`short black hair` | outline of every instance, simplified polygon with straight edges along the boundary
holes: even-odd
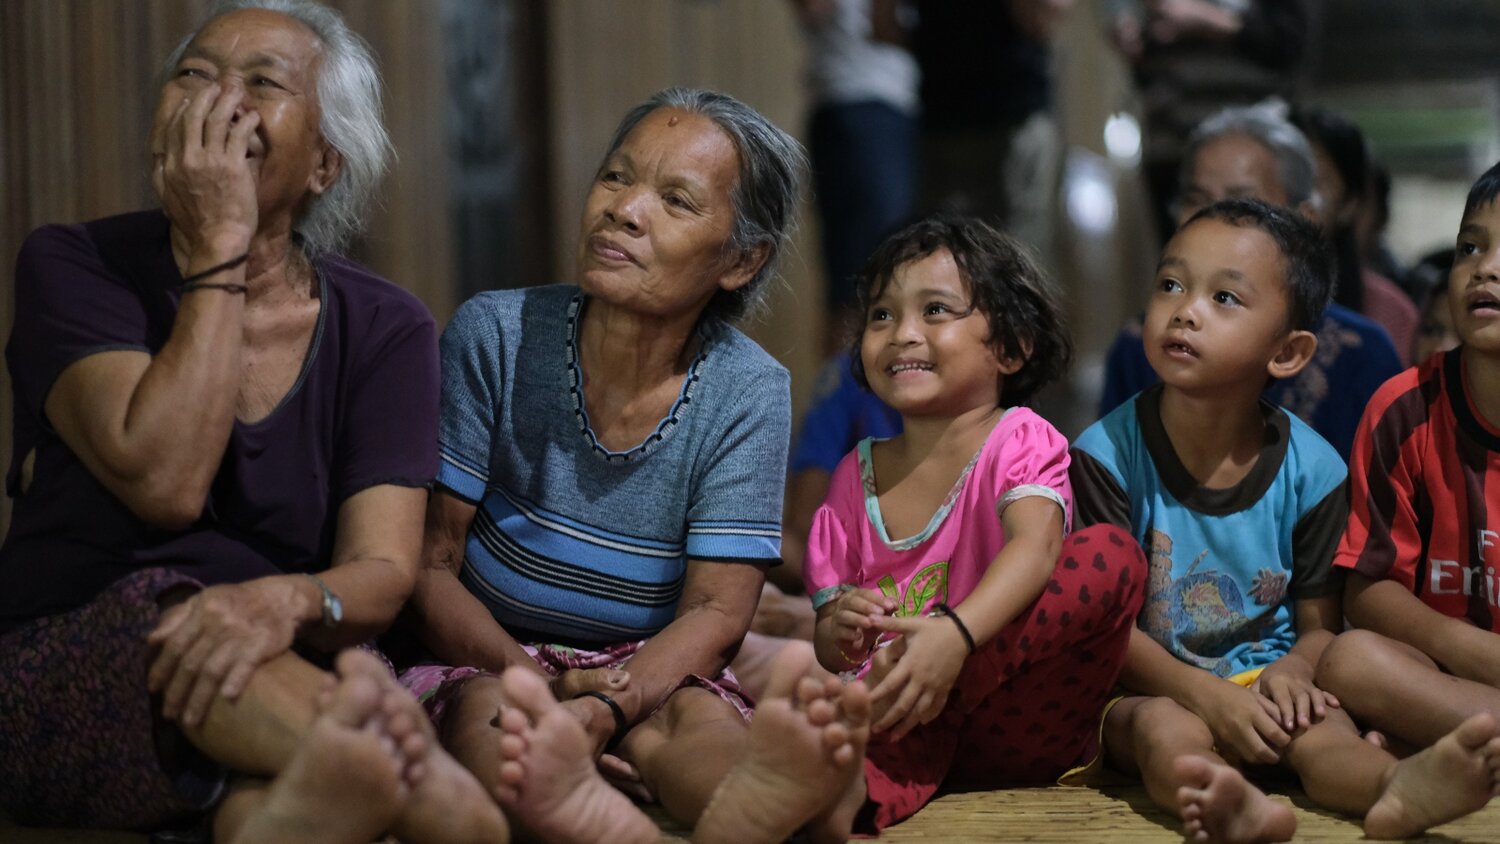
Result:
[[[1314,331],[1331,299],[1334,275],[1334,260],[1330,249],[1316,226],[1294,211],[1253,199],[1227,199],[1206,207],[1192,216],[1178,231],[1183,231],[1200,220],[1215,220],[1240,228],[1254,228],[1271,237],[1283,257],[1288,297],[1288,322],[1290,330]]]
[[[1475,181],[1469,192],[1463,212],[1463,219],[1467,219],[1481,206],[1487,204],[1500,195],[1500,162],[1498,162]]]
[[[998,357],[1019,356],[1025,359],[1019,371],[1001,379],[1000,405],[1005,407],[1026,404],[1039,389],[1063,376],[1072,358],[1072,345],[1056,288],[1044,275],[1033,258],[1018,241],[977,218],[940,213],[920,219],[891,235],[878,246],[865,265],[857,293],[861,329],[872,303],[882,295],[899,267],[924,259],[945,248],[952,256],[975,309],[987,319],[990,345]],[[861,358],[862,329],[855,332],[851,345],[851,364],[857,383],[869,389]]]

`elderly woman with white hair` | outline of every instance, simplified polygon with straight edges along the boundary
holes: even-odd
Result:
[[[166,64],[150,140],[159,209],[38,230],[25,241],[18,262],[16,323],[6,354],[14,385],[15,447],[6,485],[16,504],[0,559],[0,804],[21,822],[150,830],[216,810],[217,833],[227,841],[263,798],[254,780],[284,771],[317,717],[335,651],[365,642],[392,621],[415,583],[428,485],[437,471],[438,364],[434,320],[415,297],[336,254],[354,232],[389,156],[375,64],[364,43],[331,10],[300,0],[246,0],[228,4],[177,48]],[[505,821],[474,779],[435,745],[415,701],[358,654],[339,662],[344,681],[361,676],[341,724],[385,733],[405,778],[387,821],[403,841],[502,841]]]

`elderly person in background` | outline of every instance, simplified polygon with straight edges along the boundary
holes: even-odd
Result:
[[[1282,115],[1279,104],[1226,108],[1202,122],[1187,139],[1180,178],[1182,187],[1173,207],[1180,225],[1201,209],[1226,198],[1247,198],[1291,208],[1317,223],[1320,212],[1312,150],[1305,136]],[[1316,328],[1317,350],[1313,360],[1292,378],[1276,381],[1267,387],[1265,397],[1303,419],[1347,460],[1364,406],[1382,383],[1402,370],[1399,356],[1386,331],[1378,323],[1334,302],[1324,312]],[[1119,332],[1107,355],[1105,383],[1098,413],[1101,417],[1159,379],[1149,363],[1142,345],[1141,319],[1138,315]]]
[[[264,802],[260,779],[285,769],[317,716],[333,651],[367,641],[393,619],[415,583],[427,486],[436,472],[437,359],[434,321],[416,298],[336,254],[352,234],[388,159],[376,68],[367,48],[331,10],[298,0],[232,3],[179,45],[167,62],[150,140],[159,209],[33,232],[19,255],[15,328],[6,351],[14,387],[15,443],[6,489],[15,499],[13,522],[0,556],[0,806],[23,822],[148,830],[214,813],[217,838],[228,841]],[[413,726],[423,714],[415,701],[356,653],[339,672],[359,686],[339,725],[382,732],[403,748],[406,797],[389,822],[404,841],[453,842],[503,840],[505,822],[476,781]]]
[[[628,763],[676,821],[696,828],[699,840],[778,841],[820,812],[836,836],[848,835],[850,817],[831,811],[857,773],[868,716],[862,688],[834,693],[807,716],[855,737],[821,749],[766,727],[757,742],[746,725],[752,708],[726,667],[748,629],[768,566],[777,562],[790,413],[787,372],[733,325],[762,301],[794,222],[803,156],[796,142],[746,105],[719,93],[669,88],[629,112],[615,134],[586,199],[580,235],[578,283],[481,294],[460,309],[442,337],[443,381],[438,485],[429,504],[423,570],[413,597],[424,641],[439,663],[414,666],[401,679],[427,703],[451,752],[495,792],[522,827],[545,840],[654,840],[657,830],[617,794],[592,796],[600,811],[542,806],[506,786],[501,760],[507,695],[497,674],[510,665],[542,676],[584,727],[593,757],[608,751]],[[766,694],[777,713],[818,696],[806,647],[785,659]],[[827,750],[848,747],[833,761]]]

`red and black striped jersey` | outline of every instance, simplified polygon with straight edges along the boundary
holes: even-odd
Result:
[[[1478,413],[1468,392],[1464,352],[1461,348],[1435,356],[1387,381],[1368,404],[1357,432],[1349,467],[1350,517],[1334,563],[1373,578],[1388,578],[1400,582],[1436,610],[1451,617],[1466,618],[1482,628],[1500,632],[1497,573],[1500,563],[1500,430]]]

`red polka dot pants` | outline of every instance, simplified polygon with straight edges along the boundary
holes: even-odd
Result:
[[[1111,525],[1097,525],[1075,532],[1065,539],[1055,572],[1043,592],[1027,610],[967,660],[943,714],[893,744],[874,737],[864,764],[869,797],[856,823],[856,833],[872,833],[907,818],[931,800],[939,787],[974,788],[1051,784],[1065,772],[1092,759],[1098,751],[1099,716],[1123,664],[1130,631],[1144,599],[1146,562],[1139,546],[1128,533]]]

